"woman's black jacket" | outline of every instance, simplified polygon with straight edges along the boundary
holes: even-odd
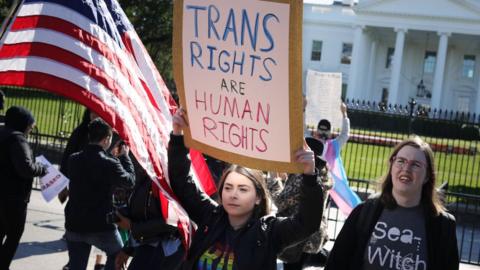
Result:
[[[0,182],[2,186],[0,190],[0,199],[6,199],[21,202],[28,203],[32,187],[33,178],[37,176],[42,176],[46,173],[46,169],[39,163],[35,162],[32,151],[28,143],[24,133],[12,129],[8,127],[0,127]]]
[[[160,241],[171,236],[178,236],[178,231],[176,227],[166,224],[163,216],[161,210],[160,200],[154,194],[151,188],[153,181],[144,174],[142,178],[138,179],[129,199],[128,206],[128,212],[127,214],[131,221],[131,233],[134,239],[141,244]]]
[[[345,270],[362,269],[364,252],[375,225],[379,218],[384,208],[384,206],[378,198],[374,198],[366,201],[358,206],[351,212],[335,242],[334,246],[331,252],[325,270]],[[427,270],[459,270],[459,258],[457,245],[455,220],[453,216],[445,212],[440,213],[438,216],[434,216],[425,209],[425,222],[427,242]]]
[[[238,241],[234,245],[236,259],[235,264],[236,269],[260,269],[271,270],[276,269],[276,262],[277,254],[285,248],[304,239],[318,229],[322,215],[322,202],[323,192],[316,175],[304,175],[304,184],[302,190],[302,196],[299,213],[292,217],[284,218],[269,216],[258,218],[253,218],[239,231]],[[171,135],[168,152],[170,183],[175,193],[191,218],[198,226],[185,262],[182,269],[195,269],[196,263],[200,256],[217,241],[219,236],[230,226],[227,215],[222,206],[217,204],[198,188],[189,174],[190,166],[190,161],[187,156],[188,152],[183,143],[183,136]]]

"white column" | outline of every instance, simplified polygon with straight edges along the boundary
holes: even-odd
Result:
[[[437,55],[437,59],[435,65],[435,69],[433,85],[431,103],[431,108],[435,108],[440,109],[441,104],[441,100],[443,89],[444,74],[446,62],[447,53],[448,45],[448,38],[451,33],[441,32],[438,33],[439,37],[440,35]]]
[[[360,92],[358,82],[359,74],[362,67],[362,60],[361,62],[362,55],[364,34],[363,31],[365,27],[361,25],[354,25],[354,39],[352,55],[352,60],[350,64],[350,68],[348,82],[347,97],[350,99],[359,99]]]
[[[390,82],[388,102],[391,104],[396,104],[398,100],[399,88],[401,72],[402,63],[403,55],[405,40],[405,35],[407,32],[407,30],[402,28],[396,28],[395,31],[397,33],[396,36],[395,50],[393,60],[393,65],[391,71],[391,78]]]
[[[377,41],[373,40],[371,44],[370,51],[370,56],[368,74],[366,91],[368,92],[368,99],[373,102],[374,91],[373,86],[374,88],[374,83],[376,67],[375,65],[376,63],[377,45]]]

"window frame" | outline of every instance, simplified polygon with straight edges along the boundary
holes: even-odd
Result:
[[[476,55],[472,54],[466,54],[463,56],[462,69],[462,75],[461,73],[462,78],[471,80],[475,78],[476,64]],[[466,68],[470,67],[466,65],[466,61],[470,60],[474,63],[473,64],[469,70],[467,72]],[[472,59],[466,59],[469,57],[474,58]],[[469,74],[471,70],[471,76],[469,76]]]
[[[352,60],[353,50],[353,43],[349,42],[342,42],[342,48],[340,60],[340,63],[344,65],[350,65]],[[345,52],[346,45],[350,45],[350,53],[348,56],[345,54],[346,50]],[[345,61],[344,63],[344,59],[348,59],[348,63]],[[348,57],[349,55],[349,59]]]
[[[423,65],[423,73],[426,74],[434,74],[435,72],[437,61],[437,52],[435,51],[425,51]],[[434,60],[435,61],[429,61],[429,60],[432,55]],[[428,69],[426,68],[428,67]],[[427,65],[428,63],[428,66]]]
[[[393,47],[388,47],[387,50],[385,66],[386,69],[388,69],[390,68],[393,61],[395,50],[395,48]]]
[[[323,41],[319,40],[312,40],[312,46],[311,50],[310,61],[317,61],[315,62],[321,61],[322,55],[323,45]],[[319,42],[320,46],[319,50],[315,50],[315,46],[316,42],[318,44]],[[319,54],[318,59],[314,58],[314,53],[317,54]]]

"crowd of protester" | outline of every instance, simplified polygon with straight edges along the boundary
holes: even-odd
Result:
[[[458,270],[459,264],[454,217],[448,213],[437,194],[435,164],[430,146],[418,137],[404,140],[395,147],[388,160],[388,168],[380,192],[357,206],[348,217],[330,253],[323,246],[328,242],[327,221],[324,213],[329,190],[334,184],[330,176],[323,146],[330,140],[337,140],[341,147],[347,142],[350,127],[346,107],[342,104],[342,130],[336,138],[332,137],[330,121],[321,119],[313,138],[305,141],[303,147],[296,152],[296,162],[302,164],[303,174],[289,174],[282,172],[264,172],[208,158],[218,187],[218,194],[210,196],[197,186],[191,174],[189,152],[184,143],[183,130],[188,127],[187,114],[181,107],[172,117],[172,131],[168,148],[168,170],[171,188],[197,228],[190,246],[184,245],[178,228],[167,224],[162,213],[162,204],[153,187],[154,182],[129,154],[129,147],[120,139],[112,141],[115,134],[111,127],[99,117],[87,110],[81,124],[72,133],[59,168],[70,180],[69,187],[58,196],[65,203],[65,238],[70,259],[64,270],[86,270],[92,246],[106,255],[106,262],[95,269],[119,270],[162,269],[232,270],[277,269],[277,259],[284,260],[284,270],[326,265],[326,269],[439,269]],[[0,126],[0,173],[3,187],[0,191],[0,270],[8,270],[23,232],[33,178],[47,174],[45,166],[35,161],[26,138],[35,125],[35,117],[25,108],[14,106],[6,110],[4,126]]]

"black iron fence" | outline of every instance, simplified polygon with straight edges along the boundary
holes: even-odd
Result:
[[[480,156],[479,152],[480,142],[480,119],[477,115],[459,112],[428,110],[413,104],[406,106],[384,106],[367,102],[351,102],[347,101],[348,111],[352,129],[350,139],[342,151],[342,156],[348,177],[352,179],[376,180],[385,173],[387,160],[393,146],[402,140],[415,134],[419,136],[430,144],[434,152],[436,163],[439,183],[448,182],[451,191],[455,192],[480,195]]]
[[[480,265],[480,226],[479,222],[480,208],[480,196],[474,195],[468,195],[460,193],[451,192],[447,194],[447,209],[455,215],[457,223],[457,231],[458,249],[461,257],[461,261],[467,263]]]
[[[412,133],[424,136],[439,138],[443,138],[467,140],[480,140],[479,123],[480,125],[480,116],[474,113],[458,111],[426,108],[425,106],[416,104],[415,100],[412,99],[407,105],[391,105],[386,106],[385,104],[366,101],[354,101],[346,100],[349,110],[353,112],[350,116],[352,122],[357,128],[396,133]]]

